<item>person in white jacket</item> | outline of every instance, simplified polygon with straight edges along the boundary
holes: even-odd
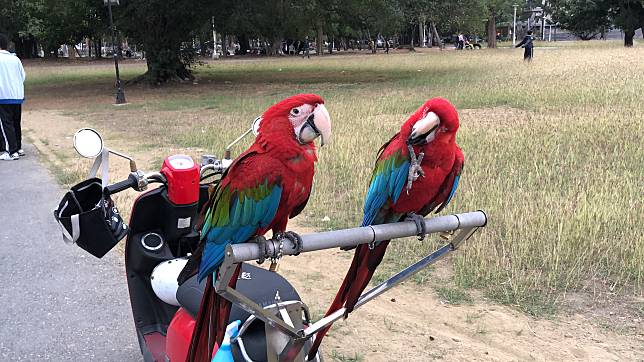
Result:
[[[0,34],[0,160],[17,160],[20,156],[24,155],[21,142],[21,116],[22,104],[24,101],[24,89],[25,71],[19,58],[8,51],[8,38],[5,34]]]

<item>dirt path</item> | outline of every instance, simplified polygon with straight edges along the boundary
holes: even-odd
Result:
[[[471,361],[476,360],[644,360],[644,322],[641,317],[629,315],[617,315],[602,325],[596,315],[582,311],[575,313],[563,313],[552,319],[535,319],[510,308],[478,300],[470,305],[450,305],[439,299],[431,286],[409,283],[393,290],[353,313],[349,319],[337,322],[323,346],[327,360],[348,361],[424,361],[436,359]],[[297,288],[316,318],[321,317],[334,294],[350,262],[351,254],[334,250],[284,258],[279,269]],[[25,111],[24,119],[25,134],[55,167],[76,170],[81,175],[88,163],[74,156],[71,144],[73,131],[87,124],[53,111]],[[135,145],[120,134],[105,134],[107,141],[114,148],[131,154],[145,167],[151,167],[151,162],[161,156],[170,153],[172,149],[137,151]],[[121,178],[127,171],[126,165],[113,164],[112,176]],[[623,320],[632,327],[623,331],[610,325],[610,321]],[[117,200],[124,212],[133,194]],[[295,226],[296,231],[304,234],[313,230]],[[436,268],[448,268],[450,262],[448,258]]]

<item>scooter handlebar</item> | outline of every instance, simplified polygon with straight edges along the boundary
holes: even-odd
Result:
[[[127,179],[105,187],[104,192],[107,195],[111,195],[125,190],[130,188],[134,188],[138,186],[138,181],[136,177],[132,174],[130,174]]]

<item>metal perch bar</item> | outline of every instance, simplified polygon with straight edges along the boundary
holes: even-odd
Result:
[[[305,342],[323,328],[344,316],[345,309],[343,308],[303,329],[288,324],[273,313],[264,309],[243,295],[228,286],[237,264],[242,262],[262,259],[259,245],[255,243],[227,245],[224,261],[220,269],[220,278],[216,281],[215,288],[220,295],[241,307],[280,332],[289,337],[289,343],[280,351],[273,350],[267,345],[268,361],[293,361],[300,352]],[[461,230],[450,242],[372,289],[362,294],[354,308],[358,308],[390,289],[406,280],[419,271],[455,250],[466,240],[487,223],[487,215],[481,211],[424,219],[426,234]],[[357,245],[418,235],[421,231],[413,221],[401,222],[302,235],[302,252],[306,252],[341,247],[351,247]],[[266,250],[262,258],[277,258],[283,255],[292,255],[296,253],[295,246],[289,239],[284,238],[280,240],[271,239],[266,242]]]
[[[352,247],[362,244],[413,236],[419,233],[415,223],[411,221],[369,226],[302,235],[302,252],[306,252],[341,247]],[[488,216],[482,211],[475,211],[466,213],[429,218],[425,219],[426,234],[447,231],[453,231],[459,229],[485,226]],[[229,245],[226,252],[226,257],[232,257],[233,264],[260,259],[259,245],[252,243]],[[264,258],[275,258],[279,256],[279,245],[280,241],[272,239],[267,241],[267,253]],[[296,253],[293,243],[287,239],[282,240],[283,247],[282,255],[291,255]]]

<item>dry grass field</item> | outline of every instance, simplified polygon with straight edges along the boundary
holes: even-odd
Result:
[[[582,305],[600,309],[618,300],[632,321],[626,331],[641,336],[644,316],[644,238],[641,230],[644,219],[644,98],[644,43],[640,42],[632,49],[623,49],[618,42],[563,43],[536,49],[533,64],[523,63],[521,50],[505,49],[466,52],[429,50],[410,54],[333,56],[320,58],[230,59],[196,66],[197,81],[160,89],[139,85],[125,87],[129,105],[117,107],[111,105],[112,68],[109,63],[75,64],[28,63],[27,110],[36,121],[27,121],[29,139],[48,151],[47,159],[65,167],[54,167],[62,183],[71,183],[83,174],[64,134],[80,124],[93,126],[105,134],[112,146],[137,156],[148,170],[158,168],[164,156],[170,152],[222,154],[224,146],[247,127],[267,106],[286,96],[301,92],[316,92],[324,97],[334,122],[334,140],[321,150],[313,197],[298,224],[320,229],[351,227],[360,223],[362,203],[376,152],[413,110],[430,97],[448,97],[459,109],[461,126],[457,140],[466,156],[465,168],[457,195],[444,214],[483,209],[491,216],[489,225],[441,267],[415,277],[415,284],[424,285],[429,280],[441,299],[453,305],[483,298],[515,307],[532,315],[548,316],[560,306]],[[436,248],[440,243],[410,241],[391,244],[377,280]],[[123,64],[123,75],[129,79],[145,70],[140,63]],[[54,112],[57,116],[48,121],[41,118]]]

